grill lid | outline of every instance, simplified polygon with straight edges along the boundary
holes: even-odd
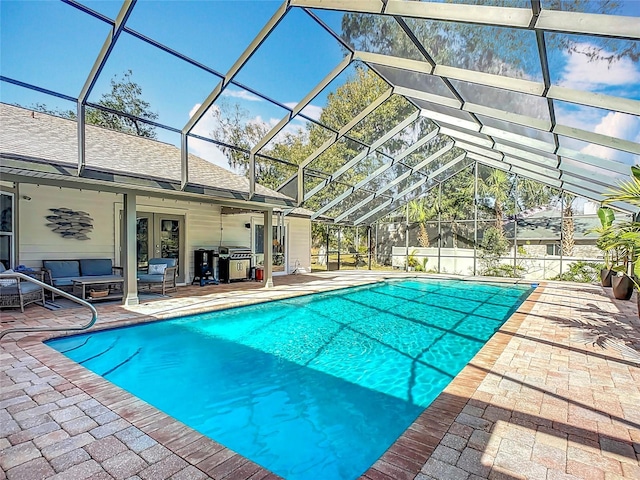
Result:
[[[250,247],[238,246],[220,246],[219,251],[220,256],[228,256],[235,259],[250,258],[251,256],[251,251]]]

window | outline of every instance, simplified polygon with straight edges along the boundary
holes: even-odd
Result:
[[[546,254],[550,256],[560,256],[561,254],[561,248],[560,244],[559,244],[553,243],[555,244],[547,244],[546,247]]]
[[[14,244],[13,203],[14,198],[13,194],[5,193],[0,193],[0,262],[2,262],[7,269],[13,267]]]

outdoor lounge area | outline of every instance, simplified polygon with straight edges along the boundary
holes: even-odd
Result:
[[[358,0],[138,1],[55,0],[0,2],[0,480],[81,479],[150,480],[356,480],[607,480],[640,479],[640,2],[633,0]]]

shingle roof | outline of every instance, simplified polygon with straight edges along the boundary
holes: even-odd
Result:
[[[130,175],[135,177],[180,182],[181,174],[180,149],[170,144],[146,138],[114,131],[86,124],[86,167],[97,170]],[[77,123],[73,120],[66,119],[10,105],[0,103],[0,151],[4,155],[12,155],[40,160],[50,163],[72,166],[77,165],[78,157],[77,134]],[[249,192],[249,183],[248,179],[211,163],[190,153],[189,158],[189,176],[190,184],[226,191],[234,191],[246,196]],[[290,197],[256,184],[256,194],[269,198],[291,200]]]

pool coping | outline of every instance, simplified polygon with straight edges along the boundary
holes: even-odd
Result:
[[[23,337],[16,342],[19,347],[68,381],[68,388],[78,388],[184,460],[212,478],[238,479],[257,478],[268,480],[280,477],[257,464],[200,433],[75,362],[42,342],[51,339],[73,335],[78,332],[51,332]],[[417,475],[505,348],[547,285],[541,281],[537,287],[451,382],[386,451],[360,478],[370,480],[391,479],[395,480],[412,479]],[[165,316],[140,315],[133,319],[125,319],[94,327],[91,331],[117,328],[189,315],[188,310]],[[318,290],[272,296],[268,301],[272,301],[346,288],[342,286],[325,288]],[[263,298],[212,307],[210,311],[266,302]],[[354,287],[375,283],[381,279],[392,279],[400,277],[383,275],[350,285]],[[455,280],[477,280],[469,277],[450,277]],[[418,276],[404,276],[400,278],[415,278]],[[519,283],[506,281],[497,282],[492,283]]]

